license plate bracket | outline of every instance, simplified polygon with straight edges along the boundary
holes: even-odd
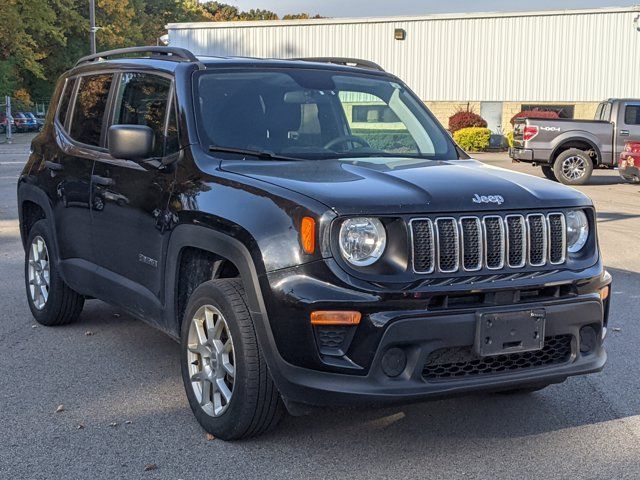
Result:
[[[544,347],[546,316],[545,309],[535,309],[520,311],[484,313],[479,316],[476,327],[476,336],[474,348],[477,354],[483,357],[539,350]]]

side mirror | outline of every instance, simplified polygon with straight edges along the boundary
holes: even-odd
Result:
[[[155,136],[151,127],[140,125],[112,125],[108,130],[108,149],[111,156],[118,159],[133,160],[139,160],[151,157],[153,153],[155,141]]]

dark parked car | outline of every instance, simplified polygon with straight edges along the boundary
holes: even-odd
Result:
[[[21,112],[17,112],[14,117],[14,121],[16,126],[16,131],[21,133],[28,132],[33,132],[38,130],[38,126],[35,117],[30,117],[27,113]]]
[[[517,120],[514,129],[514,147],[510,149],[510,156],[515,160],[541,166],[543,174],[548,178],[570,185],[580,185],[587,182],[595,168],[613,168],[617,166],[618,159],[628,141],[640,141],[640,99],[609,99],[599,105],[594,120],[550,119],[542,119],[530,118]]]
[[[31,120],[31,123],[33,127],[33,131],[40,131],[44,125],[44,119],[42,118],[36,117],[36,115],[30,112],[25,112],[25,116]]]
[[[468,157],[402,81],[369,62],[344,59],[288,60],[198,57],[178,47],[146,47],[107,52],[82,59],[59,80],[43,132],[32,141],[32,153],[18,183],[20,229],[25,249],[26,294],[33,315],[42,325],[62,325],[78,320],[86,298],[102,299],[163,330],[180,342],[182,374],[189,403],[201,426],[222,440],[254,436],[276,425],[284,412],[302,414],[311,406],[366,405],[413,401],[477,391],[532,391],[577,375],[600,371],[607,360],[603,344],[608,318],[610,277],[604,269],[597,242],[596,217],[592,202],[578,191],[537,178],[487,166]],[[364,111],[373,105],[395,121],[380,124]]]

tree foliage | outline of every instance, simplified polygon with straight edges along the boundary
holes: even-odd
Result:
[[[78,58],[89,53],[89,0],[0,0],[0,19],[3,31],[0,35],[0,95],[15,95],[18,91],[25,100],[49,98],[57,77],[73,65]],[[165,25],[172,22],[273,20],[280,18],[274,12],[258,9],[243,11],[234,6],[215,1],[201,3],[196,0],[96,0],[97,50],[140,45],[156,45],[157,38],[166,32]],[[303,13],[283,16],[284,19],[321,18]]]

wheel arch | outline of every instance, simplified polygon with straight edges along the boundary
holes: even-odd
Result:
[[[18,209],[20,232],[22,244],[26,249],[26,242],[30,230],[37,221],[43,219],[53,219],[53,211],[51,203],[45,192],[34,186],[22,183],[18,188]],[[55,222],[51,221],[49,226],[53,235],[53,241],[56,255],[59,253],[55,226]]]
[[[599,165],[602,161],[602,156],[601,151],[594,140],[586,137],[574,137],[563,138],[554,148],[551,155],[551,164],[553,165],[560,154],[565,151],[574,148],[585,151],[593,150],[595,153],[595,157],[591,157],[595,166]]]
[[[179,337],[181,324],[189,294],[202,282],[215,278],[241,278],[247,297],[248,306],[253,318],[266,319],[266,308],[262,297],[259,279],[259,269],[263,271],[263,266],[257,265],[248,247],[238,239],[205,225],[184,224],[177,227],[172,234],[167,253],[165,300],[166,324],[175,336]],[[185,264],[193,267],[187,273],[193,279],[185,281]]]

